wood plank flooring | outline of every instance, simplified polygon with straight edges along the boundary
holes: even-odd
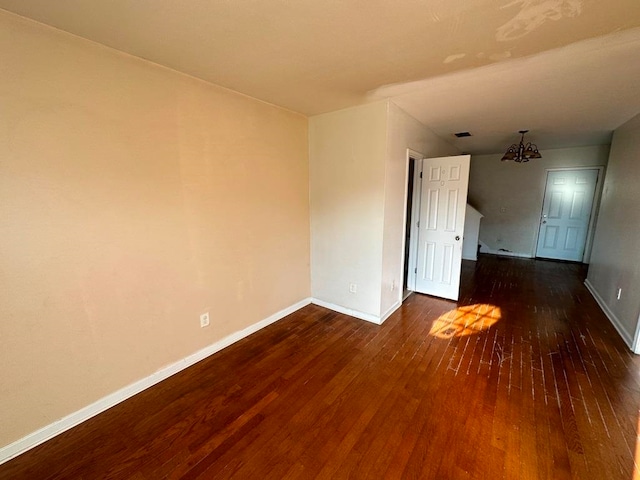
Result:
[[[632,479],[638,473],[635,461],[640,395],[640,359],[629,351],[582,284],[587,270],[583,265],[483,256],[476,262],[464,262],[460,302],[452,302],[414,294],[381,327],[311,305],[0,467],[1,479],[368,479]]]

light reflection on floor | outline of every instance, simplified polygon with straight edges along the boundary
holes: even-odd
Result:
[[[462,306],[445,313],[435,320],[430,331],[430,335],[443,339],[466,336],[480,333],[487,330],[501,319],[501,312],[499,307],[488,304],[473,304],[475,305]]]

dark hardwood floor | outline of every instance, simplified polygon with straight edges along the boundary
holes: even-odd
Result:
[[[309,306],[0,467],[1,479],[164,479],[334,479],[346,478],[367,479],[632,479],[637,472],[635,458],[640,396],[640,359],[630,352],[583,286],[586,267],[574,264],[483,256],[476,262],[464,262],[460,302],[456,303],[414,294],[381,327],[315,306]]]

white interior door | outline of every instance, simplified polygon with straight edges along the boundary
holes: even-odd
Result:
[[[459,292],[465,213],[470,163],[470,155],[423,159],[418,238],[416,277],[416,291],[427,294],[455,300],[458,300]]]
[[[536,257],[575,261],[582,261],[586,242],[598,176],[598,169],[579,169],[581,170],[552,171],[548,172],[536,253]]]

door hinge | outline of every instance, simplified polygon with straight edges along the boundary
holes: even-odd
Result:
[[[416,227],[419,228],[420,226],[420,221],[417,221],[416,223]]]
[[[414,270],[414,273],[417,274],[417,266]]]
[[[423,178],[423,172],[420,172],[420,178]]]

